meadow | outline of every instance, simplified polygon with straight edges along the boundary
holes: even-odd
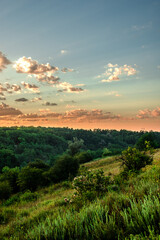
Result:
[[[6,200],[1,202],[0,209],[0,239],[53,239],[57,240],[66,239],[129,239],[160,239],[160,149],[155,149],[153,155],[153,164],[145,167],[138,173],[130,173],[126,178],[119,173],[122,171],[121,165],[121,161],[117,156],[113,157],[105,157],[82,165],[81,169],[85,168],[85,171],[94,172],[103,169],[104,176],[110,176],[110,182],[107,187],[107,191],[104,194],[91,198],[76,197],[75,193],[76,191],[71,181],[65,181],[42,188],[34,192],[28,191],[16,194]]]

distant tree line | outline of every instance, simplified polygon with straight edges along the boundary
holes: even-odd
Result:
[[[68,145],[70,145],[70,154],[73,155],[74,153],[76,144],[80,144],[81,148],[81,152],[79,157],[81,163],[83,163],[99,157],[120,154],[121,152],[129,147],[133,147],[136,146],[139,150],[143,149],[145,140],[150,141],[151,145],[155,148],[160,147],[160,132],[136,132],[124,130],[116,131],[118,130],[99,130],[101,129],[90,130],[62,128],[26,127],[2,127],[0,130],[0,173],[3,167],[7,166],[13,168],[17,166],[22,167],[27,166],[31,162],[35,161],[39,159],[43,161],[50,166],[52,166],[57,158],[68,150]],[[74,139],[78,139],[79,141],[74,143]],[[74,146],[72,150],[72,145]]]

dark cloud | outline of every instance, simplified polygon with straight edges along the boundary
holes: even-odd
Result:
[[[41,105],[48,106],[57,106],[59,104],[55,103],[47,102]]]
[[[28,99],[24,98],[20,98],[15,100],[17,102],[25,102],[30,101]]]

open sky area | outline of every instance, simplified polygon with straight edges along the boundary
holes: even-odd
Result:
[[[96,128],[107,129],[148,130],[160,131],[160,0],[38,0],[0,0],[0,122],[0,126],[30,126],[63,127],[92,129]]]

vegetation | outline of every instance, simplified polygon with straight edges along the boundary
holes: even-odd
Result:
[[[12,149],[12,143],[8,146],[4,144],[9,139],[3,138],[3,149],[10,149],[18,162],[18,166],[14,165],[10,166],[3,166],[0,176],[0,239],[54,239],[58,240],[65,239],[128,239],[158,239],[160,235],[160,149],[154,150],[153,145],[142,133],[137,133],[144,142],[144,146],[142,152],[138,147],[141,142],[138,137],[133,145],[123,143],[123,150],[121,155],[117,156],[110,156],[113,151],[108,143],[98,150],[103,158],[95,159],[96,153],[96,149],[87,149],[85,139],[77,135],[66,141],[67,147],[58,157],[48,155],[49,161],[46,156],[42,159],[35,157],[30,161],[20,164],[16,154],[16,150]],[[93,132],[94,137],[105,133],[101,130],[96,130],[96,134]],[[154,139],[159,147],[158,133],[154,133]],[[43,136],[43,128],[40,128],[30,132],[31,135],[40,130]],[[128,131],[120,131],[119,134],[123,135],[124,140]],[[14,141],[19,141],[12,131]],[[0,161],[5,162],[3,153]],[[25,132],[33,128],[24,128]],[[63,134],[68,129],[62,129]],[[22,129],[15,129],[15,133]],[[63,136],[58,135],[58,140]],[[77,130],[71,130],[73,134]],[[86,131],[84,135],[90,132]],[[8,131],[8,127],[4,130]]]
[[[134,147],[137,142],[136,148],[142,148],[144,140],[150,141],[153,147],[156,148],[160,147],[160,133],[156,132],[152,133],[146,133],[142,131],[140,132],[136,132],[124,130],[119,131],[113,130],[99,130],[101,129],[90,130],[62,128],[24,127],[13,127],[9,128],[5,127],[0,127],[0,173],[3,167],[7,166],[13,168],[17,166],[22,167],[27,166],[28,163],[39,159],[52,166],[55,162],[59,155],[61,155],[67,151],[68,155],[73,155],[77,154],[82,151],[86,152],[89,150],[92,156],[92,160],[100,157],[105,156],[120,154],[121,152],[129,147]],[[149,135],[151,137],[145,137]],[[154,140],[150,138],[154,137]]]

